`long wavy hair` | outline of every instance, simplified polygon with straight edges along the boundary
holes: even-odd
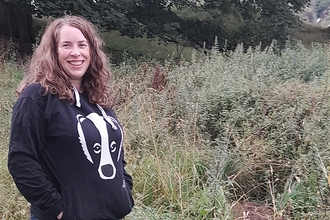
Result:
[[[66,25],[79,29],[87,40],[89,44],[91,60],[90,65],[83,77],[82,81],[84,90],[88,95],[90,102],[99,104],[101,106],[106,108],[111,107],[112,103],[110,92],[110,71],[109,60],[103,49],[104,42],[100,38],[97,27],[82,17],[66,15],[53,21],[47,26],[39,44],[33,54],[26,72],[25,76],[22,80],[16,91],[18,95],[22,93],[25,88],[30,84],[35,83],[39,83],[45,90],[44,95],[50,92],[50,93],[58,95],[59,99],[66,100],[73,104],[74,101],[73,88],[68,75],[59,63],[58,58],[57,50],[59,39],[59,34],[62,27]]]

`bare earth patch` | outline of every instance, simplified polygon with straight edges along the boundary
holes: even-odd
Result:
[[[237,203],[232,207],[233,219],[236,220],[272,220],[274,219],[274,215],[272,207],[268,205],[263,205],[251,202],[240,202],[242,203]],[[276,219],[279,220],[286,220],[283,218],[279,218],[281,219]]]

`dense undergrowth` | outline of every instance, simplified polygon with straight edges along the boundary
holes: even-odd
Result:
[[[215,50],[207,57],[197,59],[193,53],[190,62],[183,61],[175,65],[165,63],[161,65],[156,62],[141,63],[130,60],[112,68],[114,79],[112,85],[116,95],[114,108],[124,128],[127,168],[134,178],[134,194],[136,205],[133,211],[126,219],[233,219],[232,207],[237,203],[247,201],[271,205],[273,213],[268,219],[326,219],[329,215],[329,181],[330,133],[329,48],[315,43],[309,51],[299,44],[287,47],[279,56],[274,54],[272,48],[265,50],[253,49],[243,52],[241,45],[233,52],[220,54]],[[0,216],[4,219],[26,219],[28,214],[28,205],[17,191],[7,171],[6,164],[11,107],[15,100],[13,92],[23,72],[12,61],[1,62],[0,75],[0,136],[0,165],[1,171],[0,186]]]

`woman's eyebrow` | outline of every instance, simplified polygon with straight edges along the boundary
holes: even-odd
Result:
[[[70,43],[73,41],[67,40],[63,40],[65,41],[60,41],[60,43]],[[82,40],[78,41],[78,43],[86,43],[89,41],[85,40]]]

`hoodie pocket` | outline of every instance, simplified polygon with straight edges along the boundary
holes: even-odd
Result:
[[[134,205],[134,200],[132,196],[131,191],[129,188],[129,186],[128,188],[124,179],[123,181],[123,187],[122,185],[123,192],[126,198],[130,208],[131,208],[131,210]]]

